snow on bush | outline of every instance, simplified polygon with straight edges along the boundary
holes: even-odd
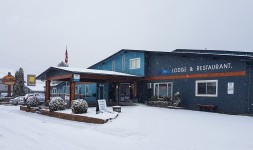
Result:
[[[39,101],[37,97],[33,96],[30,96],[27,100],[27,102],[26,103],[28,108],[33,107],[37,107],[39,105]]]
[[[76,114],[86,113],[88,109],[88,102],[87,104],[86,100],[80,99],[76,99],[78,100],[74,100],[72,103],[72,112]]]
[[[166,107],[172,105],[172,101],[169,97],[165,97],[162,99],[158,99],[158,97],[156,96],[152,96],[148,102],[147,103],[148,105],[158,107]]]
[[[67,104],[66,100],[65,100],[60,97],[56,97],[52,98],[52,99],[49,103],[49,110],[51,111],[64,110],[66,108]]]
[[[174,106],[177,107],[178,107],[180,102],[181,102],[180,94],[181,93],[177,92],[175,94],[175,99],[173,103]]]

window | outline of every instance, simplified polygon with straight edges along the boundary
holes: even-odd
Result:
[[[217,90],[218,92],[218,81],[216,80],[198,80],[200,81],[196,81],[195,92],[196,96],[214,97],[217,97],[218,93]]]
[[[87,85],[85,85],[85,96],[88,96],[89,94],[89,86]]]
[[[140,58],[133,58],[135,59],[130,59],[130,69],[136,69],[140,68]]]
[[[81,94],[81,86],[79,85],[75,87],[75,94]]]
[[[68,85],[66,89],[66,94],[69,94],[70,92],[70,86]]]
[[[63,89],[63,93],[66,93],[66,86],[64,86]]]
[[[57,89],[55,88],[52,89],[52,94],[56,94],[57,93]]]
[[[156,96],[160,99],[166,97],[170,97],[168,98],[172,99],[172,83],[155,83],[154,86],[154,96]]]
[[[115,61],[116,60],[112,61],[112,71],[115,71]]]
[[[126,70],[125,69],[125,55],[123,55],[122,58],[122,71]]]

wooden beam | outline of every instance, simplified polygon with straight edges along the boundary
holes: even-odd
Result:
[[[75,98],[75,83],[76,82],[72,81],[70,83],[70,106],[72,104],[72,100],[76,99]]]
[[[138,78],[136,77],[120,76],[109,75],[97,74],[81,74],[80,77],[82,79],[91,79],[106,80],[132,80]]]
[[[51,81],[50,80],[46,80],[46,88],[45,93],[46,91],[45,96],[45,103],[48,101],[46,100],[50,100],[50,83]]]
[[[66,75],[61,75],[49,77],[48,76],[47,80],[60,80],[69,79],[69,81],[72,77],[72,74],[64,74]]]
[[[178,75],[166,76],[152,77],[148,77],[143,80],[166,80],[177,79],[181,79],[198,78],[206,78],[221,77],[238,76],[245,76],[246,74],[246,72],[244,71],[241,71],[237,72],[230,72],[214,73],[210,73],[200,74]]]

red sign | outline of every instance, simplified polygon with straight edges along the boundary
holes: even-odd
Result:
[[[16,78],[15,77],[11,75],[8,75],[2,78],[2,80],[3,84],[8,85],[14,85],[16,82]]]

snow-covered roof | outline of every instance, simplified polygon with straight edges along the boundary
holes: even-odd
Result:
[[[129,76],[136,77],[138,76],[134,75],[118,72],[114,71],[101,70],[91,69],[78,68],[70,67],[51,67],[54,68],[64,70],[77,73],[82,73],[93,74],[97,74],[110,75],[125,76]]]
[[[90,69],[81,68],[69,67],[50,67],[39,75],[36,79],[39,80],[44,80],[48,78],[49,72],[53,72],[54,75],[55,73],[55,71],[63,72],[71,74],[79,74],[96,75],[103,75],[116,76],[120,77],[119,76],[126,78],[133,77],[141,77],[135,75],[129,74],[113,71],[102,70]]]
[[[34,86],[27,86],[27,83],[25,83],[25,86],[29,88],[31,90],[35,92],[40,91],[44,91],[45,83],[38,80],[36,80],[36,85]]]
[[[173,53],[177,53],[190,54],[207,55],[224,56],[229,56],[240,57],[244,57],[253,58],[253,53],[251,52],[236,51],[232,51],[216,50],[201,50],[185,49],[177,49],[171,52]]]

